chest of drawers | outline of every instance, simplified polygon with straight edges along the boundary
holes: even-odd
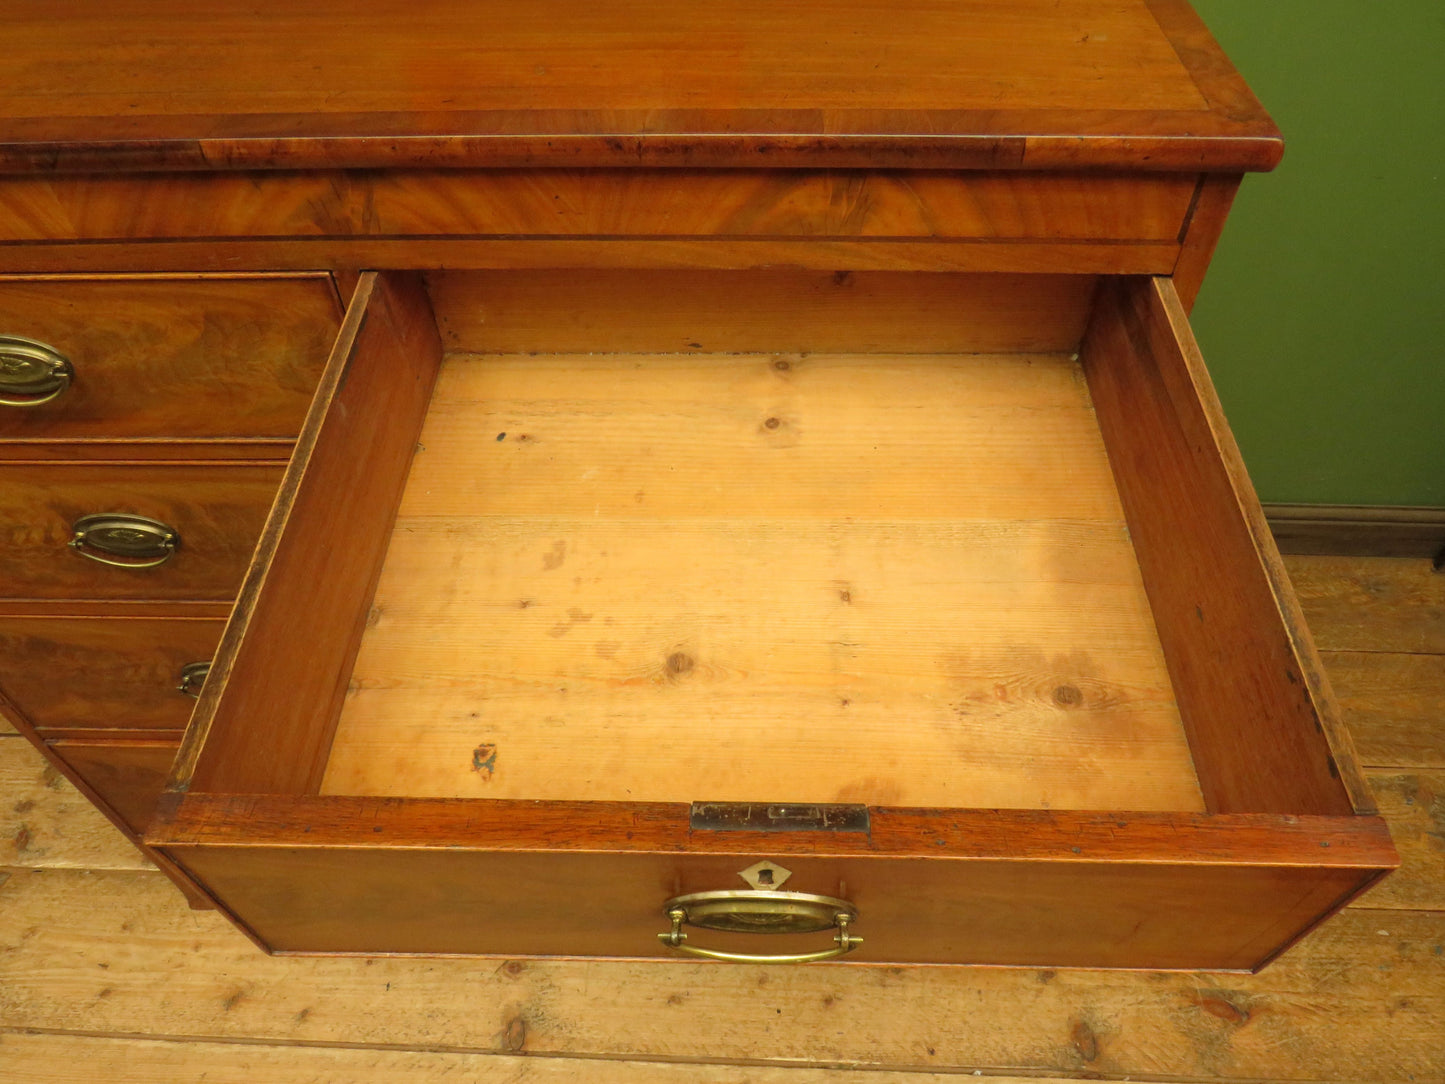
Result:
[[[0,419],[6,502],[44,511],[14,533],[0,618],[11,719],[92,788],[197,899],[219,906],[268,951],[822,958],[875,962],[1255,969],[1395,864],[1186,319],[1241,174],[1278,160],[1278,134],[1186,4],[908,4],[886,17],[863,5],[604,5],[584,13],[484,5],[401,20],[395,12],[174,16],[156,70],[124,67],[123,25],[90,15],[55,33],[25,22],[6,79],[18,88],[0,140],[1,312],[16,343],[47,344],[70,363],[15,361],[15,397],[57,397]],[[70,544],[81,508],[168,525],[179,537],[146,557]],[[160,798],[185,711],[154,682],[219,645]],[[43,62],[59,41],[97,67],[48,97]],[[60,686],[34,678],[41,665],[88,672]]]

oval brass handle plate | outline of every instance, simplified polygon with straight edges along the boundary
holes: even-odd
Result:
[[[193,698],[199,698],[202,687],[208,675],[211,665],[211,660],[188,663],[182,667],[179,676],[179,682],[176,687],[177,691]]]
[[[144,569],[157,567],[170,559],[180,544],[180,537],[176,529],[158,521],[141,516],[121,513],[101,513],[81,517],[72,524],[73,537],[68,545],[85,557],[110,566],[129,569]]]
[[[18,336],[0,335],[0,405],[23,407],[37,406],[54,400],[68,388],[74,378],[74,370],[68,358],[47,344]]]
[[[687,894],[670,899],[663,907],[672,927],[657,936],[662,943],[690,955],[733,962],[756,963],[804,963],[835,958],[853,951],[864,939],[850,933],[850,926],[857,918],[857,909],[846,900],[802,893],[770,890],[726,890]],[[727,952],[689,944],[684,925],[731,932],[766,933],[807,933],[836,929],[833,947],[808,953],[758,954]]]

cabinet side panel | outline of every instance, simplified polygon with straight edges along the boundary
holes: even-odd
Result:
[[[1192,309],[1242,179],[1240,175],[1210,175],[1203,176],[1192,208],[1183,231],[1180,254],[1172,275],[1176,290],[1186,311]]]
[[[1372,811],[1373,805],[1331,691],[1172,284],[1167,279],[1125,279],[1105,285],[1081,355],[1208,807],[1211,811],[1327,814]]]
[[[394,515],[442,352],[426,295],[416,276],[384,274],[362,278],[246,580],[177,763],[175,786],[260,793],[303,793],[317,784]]]

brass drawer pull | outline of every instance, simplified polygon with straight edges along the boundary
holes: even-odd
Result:
[[[83,556],[110,566],[131,569],[145,569],[159,566],[171,558],[180,544],[179,532],[168,525],[142,516],[120,513],[101,513],[81,517],[72,524],[73,536],[69,545]]]
[[[36,406],[52,401],[64,392],[73,381],[74,371],[69,359],[51,347],[41,342],[17,336],[0,335],[0,405],[24,407]]]
[[[211,660],[189,663],[182,667],[179,676],[179,681],[176,687],[177,691],[193,698],[199,698],[202,688],[207,677],[211,666]]]
[[[864,941],[848,931],[858,910],[845,900],[794,892],[763,890],[724,890],[689,894],[668,900],[664,907],[672,929],[657,935],[661,942],[689,955],[733,962],[752,963],[799,963],[826,960],[846,955]],[[681,928],[685,924],[722,931],[758,933],[806,933],[836,928],[835,947],[808,953],[776,954],[749,954],[720,951],[687,944],[687,935]]]

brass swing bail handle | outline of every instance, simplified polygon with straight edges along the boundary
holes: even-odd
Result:
[[[212,664],[210,660],[189,663],[183,666],[180,672],[176,691],[192,698],[199,698],[202,689]]]
[[[81,517],[72,524],[73,536],[68,545],[78,553],[90,559],[109,566],[134,570],[153,568],[165,563],[173,556],[181,541],[178,530],[166,524],[141,516],[123,513],[100,513]]]
[[[661,943],[691,956],[739,963],[803,963],[833,959],[850,953],[864,941],[849,930],[858,913],[847,901],[798,893],[761,890],[751,891],[697,893],[668,901],[666,913],[672,928],[657,935]],[[688,944],[688,934],[681,928],[688,923],[710,929],[764,933],[803,933],[834,929],[834,947],[805,953],[760,954],[729,952]]]
[[[73,366],[67,357],[45,343],[18,336],[0,335],[0,405],[20,407],[38,406],[56,399],[70,386],[74,377]]]

